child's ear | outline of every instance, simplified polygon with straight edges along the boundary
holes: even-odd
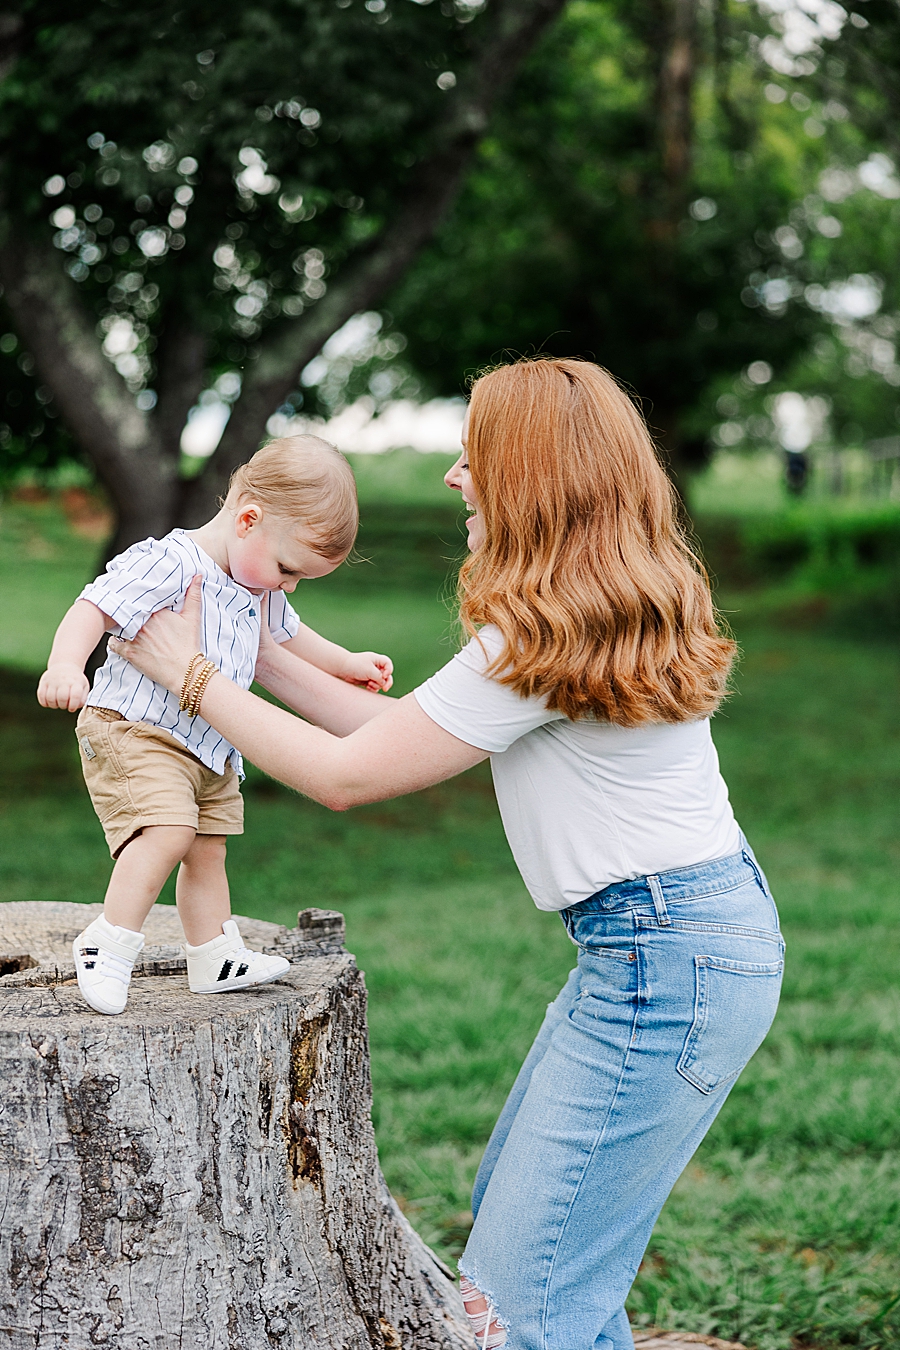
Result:
[[[255,503],[248,503],[237,509],[235,516],[235,530],[239,539],[245,538],[248,533],[261,522],[263,515],[262,510]]]

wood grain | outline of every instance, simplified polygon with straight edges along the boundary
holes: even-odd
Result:
[[[279,983],[227,995],[193,996],[173,964],[181,960],[176,910],[156,905],[146,926],[148,949],[124,1014],[104,1018],[85,1006],[72,979],[69,944],[95,906],[0,903],[0,1058],[0,1340],[11,1350],[89,1350],[97,1345],[129,1350],[252,1350],[275,1346],[298,1350],[469,1349],[472,1343],[451,1274],[410,1228],[387,1191],[379,1168],[372,1127],[365,986],[353,958],[342,949],[340,916],[312,910],[294,931],[241,919],[241,931],[251,944],[291,955],[291,972]]]

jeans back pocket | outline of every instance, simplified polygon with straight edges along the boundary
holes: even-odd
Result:
[[[678,1072],[701,1092],[708,1093],[735,1080],[764,1039],[776,1012],[783,970],[783,960],[767,963],[751,963],[698,954],[695,959],[695,998],[694,1019],[677,1066]]]

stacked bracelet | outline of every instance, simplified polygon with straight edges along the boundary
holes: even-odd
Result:
[[[181,688],[179,700],[179,706],[182,711],[186,711],[188,706],[188,690],[193,678],[197,671],[198,665],[203,663],[205,659],[203,653],[198,652],[192,658],[187,669]]]
[[[212,676],[218,669],[214,662],[206,659],[202,653],[197,653],[192,659],[185,676],[179,701],[179,708],[193,718],[197,715],[207,685]]]

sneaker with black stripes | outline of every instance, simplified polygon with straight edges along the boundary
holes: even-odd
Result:
[[[73,953],[79,989],[86,1002],[96,1011],[109,1015],[115,1015],[125,1011],[130,981],[134,964],[144,945],[144,936],[140,933],[110,924],[104,915],[98,915],[73,942]]]
[[[253,951],[245,947],[236,922],[231,919],[224,923],[222,935],[198,946],[185,945],[189,986],[192,992],[202,994],[234,991],[277,980],[290,969],[290,964],[286,959]]]

